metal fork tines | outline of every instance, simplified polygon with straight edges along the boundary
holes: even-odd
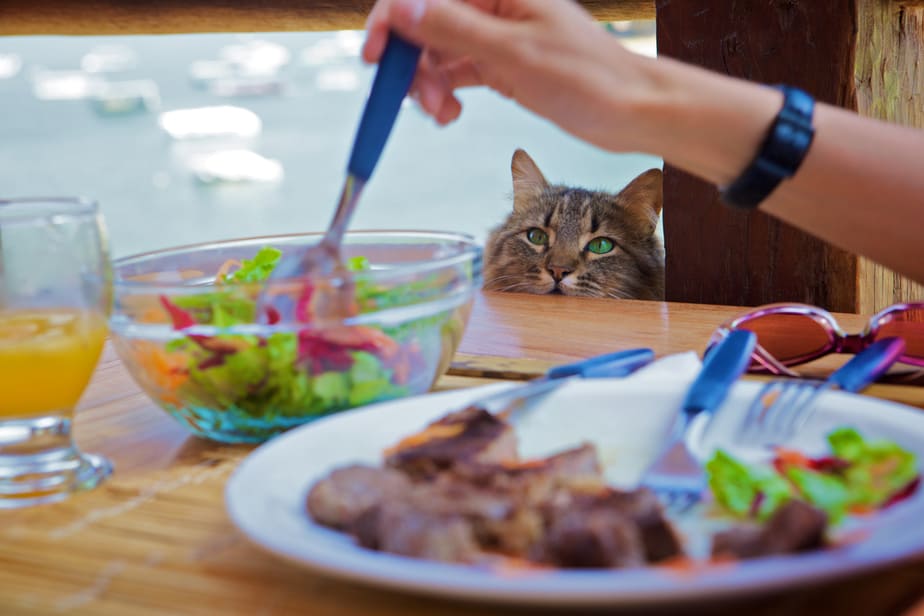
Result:
[[[881,376],[904,352],[905,344],[901,338],[891,337],[878,340],[856,355],[825,380],[774,379],[763,386],[749,407],[738,433],[741,443],[746,445],[777,444],[794,436],[809,419],[816,400],[824,391],[836,389],[849,392],[858,392]]]
[[[642,485],[654,491],[666,509],[671,513],[680,514],[686,512],[698,502],[706,486],[706,477],[701,465],[690,452],[685,441],[687,422],[683,421],[681,426],[675,433],[667,449],[646,472]]]
[[[815,400],[824,390],[834,388],[834,383],[817,380],[778,379],[767,382],[759,391],[747,411],[739,433],[740,442],[747,445],[770,443],[790,438],[804,425],[807,420]]]

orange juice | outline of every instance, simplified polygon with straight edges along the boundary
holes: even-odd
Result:
[[[86,386],[98,360],[107,331],[104,316],[91,311],[61,308],[0,311],[0,418],[37,416],[50,412],[71,411]]]

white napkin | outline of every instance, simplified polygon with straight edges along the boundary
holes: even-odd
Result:
[[[640,369],[623,380],[633,382],[663,382],[665,378],[675,381],[683,381],[692,383],[702,366],[702,362],[694,351],[685,352],[666,356]]]
[[[699,371],[702,363],[693,351],[664,357],[626,377],[576,380],[551,393],[540,402],[518,417],[516,424],[521,454],[525,457],[543,457],[590,441],[596,446],[608,480],[615,485],[628,487],[634,485],[658,451],[671,427],[687,390]]]

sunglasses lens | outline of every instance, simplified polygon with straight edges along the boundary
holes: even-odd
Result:
[[[755,333],[759,344],[771,355],[783,364],[792,365],[816,357],[830,345],[831,338],[825,327],[814,319],[805,315],[795,314],[768,314],[749,319],[738,325],[738,329],[746,329]]]
[[[902,338],[906,344],[905,356],[924,359],[924,308],[910,308],[906,310],[893,312],[888,316],[888,320],[880,325],[875,336],[877,340],[881,338],[895,336]]]

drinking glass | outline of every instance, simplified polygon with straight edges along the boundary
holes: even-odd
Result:
[[[101,215],[95,202],[74,198],[0,199],[0,508],[10,508],[60,500],[75,491],[92,488],[113,471],[107,459],[78,451],[72,438],[73,411],[94,370],[106,336],[112,284],[107,238]]]

